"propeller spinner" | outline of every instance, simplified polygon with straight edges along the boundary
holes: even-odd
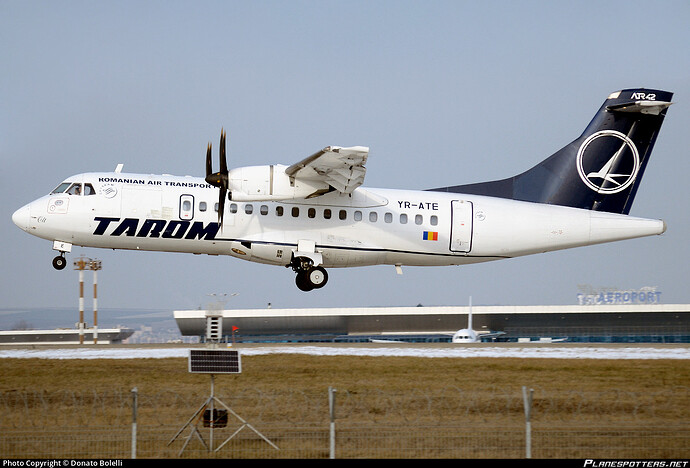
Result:
[[[219,222],[222,227],[225,200],[227,196],[229,182],[226,155],[226,134],[222,130],[220,140],[220,148],[219,152],[220,164],[220,171],[213,173],[212,164],[212,148],[211,143],[208,144],[206,158],[206,175],[205,179],[207,183],[220,189],[219,198],[218,216]]]

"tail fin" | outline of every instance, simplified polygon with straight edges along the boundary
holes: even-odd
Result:
[[[609,96],[580,137],[528,171],[511,178],[489,182],[432,189],[438,191],[483,195],[526,201],[560,205],[593,210],[628,214],[673,94],[665,91],[642,89],[628,89],[613,93]]]

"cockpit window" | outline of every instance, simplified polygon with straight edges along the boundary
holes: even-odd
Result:
[[[50,193],[53,194],[64,193],[67,188],[71,185],[69,182],[63,182]]]
[[[78,183],[74,183],[68,188],[67,193],[71,195],[81,195],[82,193],[82,184]]]
[[[88,183],[83,184],[77,183],[63,182],[50,193],[55,194],[66,193],[72,195],[96,195],[96,192],[92,184]]]

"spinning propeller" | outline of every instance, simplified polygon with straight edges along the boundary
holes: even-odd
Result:
[[[218,218],[222,228],[225,201],[229,187],[229,181],[226,157],[226,144],[225,140],[226,134],[222,129],[220,140],[220,148],[219,152],[220,164],[220,168],[219,172],[212,173],[212,150],[211,143],[208,144],[206,158],[206,175],[205,179],[207,183],[220,189],[219,197]]]

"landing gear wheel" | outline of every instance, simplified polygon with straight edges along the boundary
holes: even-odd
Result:
[[[67,263],[67,262],[64,256],[60,255],[55,257],[52,262],[53,267],[57,270],[61,270],[65,268]]]
[[[325,269],[321,267],[317,267],[306,270],[298,270],[296,278],[296,284],[299,289],[306,292],[316,289],[322,288],[328,282],[328,275]]]
[[[309,280],[307,272],[301,271],[297,273],[295,281],[298,288],[303,291],[307,292],[313,290],[314,288],[313,284]]]
[[[307,272],[307,274],[309,281],[313,286],[316,289],[322,288],[327,283],[328,279],[328,275],[325,269],[321,267],[315,267]]]

